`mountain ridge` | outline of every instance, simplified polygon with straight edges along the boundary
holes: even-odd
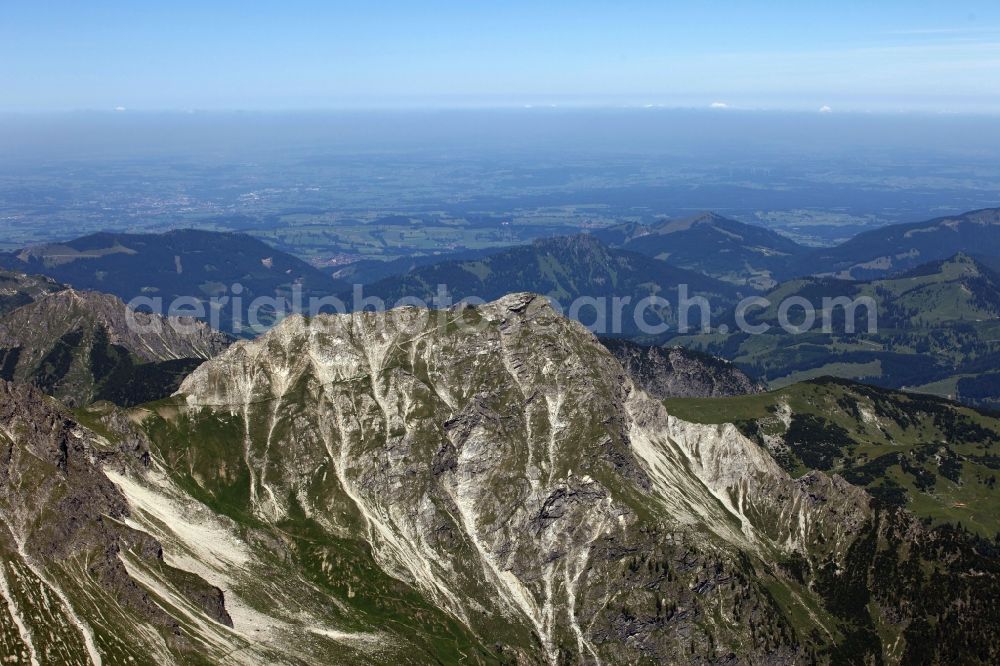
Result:
[[[1000,255],[1000,208],[986,208],[917,222],[891,225],[865,232],[835,247],[816,249],[793,266],[792,273],[805,274],[822,273],[850,279],[871,279],[889,276],[927,262],[941,260],[960,252],[975,252],[996,257]]]
[[[107,294],[66,289],[47,294],[0,317],[0,354],[3,378],[33,384],[73,406],[80,406],[97,399],[109,399],[128,405],[169,395],[184,375],[202,361],[218,353],[230,344],[231,338],[194,319],[170,318],[131,310],[119,297]]]
[[[429,304],[436,295],[438,284],[446,285],[454,301],[470,297],[490,302],[512,292],[529,291],[543,293],[567,309],[579,296],[590,299],[603,298],[608,305],[614,297],[629,297],[633,308],[646,296],[657,296],[666,300],[670,307],[648,309],[649,324],[676,325],[680,285],[687,285],[689,298],[699,295],[706,297],[714,311],[720,311],[738,295],[738,288],[699,273],[674,266],[637,253],[612,249],[590,234],[538,239],[530,245],[517,246],[474,261],[454,261],[417,268],[405,275],[375,282],[365,287],[364,295],[379,297],[389,304],[400,302],[407,297],[418,297]],[[626,310],[620,324],[623,334],[642,335],[640,328],[635,322],[632,310]],[[602,322],[609,328],[613,325],[612,314],[605,309]],[[580,316],[592,313],[590,309],[585,309]],[[619,332],[607,329],[606,334]]]
[[[782,275],[788,261],[806,252],[806,248],[770,229],[729,219],[712,212],[706,212],[691,217],[667,220],[649,225],[630,223],[593,232],[597,236],[611,245],[657,258],[677,266],[698,271],[731,283],[765,289],[774,285],[776,276]]]

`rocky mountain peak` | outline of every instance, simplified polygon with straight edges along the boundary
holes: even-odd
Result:
[[[797,482],[787,477],[770,456],[733,427],[698,426],[670,418],[662,404],[634,384],[611,353],[581,325],[557,314],[543,296],[518,292],[484,305],[436,312],[413,308],[288,320],[258,340],[240,342],[190,374],[176,396],[189,419],[207,424],[218,417],[241,423],[224,459],[211,461],[189,448],[178,449],[178,465],[195,468],[206,493],[221,493],[234,469],[244,468],[248,484],[240,505],[258,520],[276,525],[300,510],[334,534],[360,525],[384,571],[409,584],[478,633],[538,636],[544,661],[555,663],[564,651],[583,661],[606,660],[630,631],[642,637],[629,655],[667,660],[677,656],[676,636],[668,625],[633,624],[611,611],[651,582],[642,574],[621,572],[623,553],[688,547],[703,564],[720,571],[739,566],[736,554],[804,549],[818,537],[831,549],[846,543],[868,513],[864,493],[821,475]],[[691,570],[674,592],[696,607],[697,574]],[[599,582],[624,575],[614,590]],[[822,519],[831,509],[840,513],[837,522]],[[752,585],[740,593],[759,598]]]

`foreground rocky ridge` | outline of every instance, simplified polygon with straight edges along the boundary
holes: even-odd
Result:
[[[240,476],[247,485],[242,510],[274,524],[300,510],[330,534],[366,535],[380,568],[411,585],[485,639],[493,637],[522,660],[615,660],[621,657],[671,659],[692,650],[706,653],[712,640],[732,651],[766,654],[773,640],[792,653],[790,629],[777,611],[753,611],[773,605],[732,548],[769,549],[768,540],[730,513],[712,437],[698,440],[689,451],[670,438],[671,424],[661,404],[635,388],[616,362],[583,327],[556,315],[543,298],[518,294],[481,308],[446,312],[447,321],[426,322],[427,310],[395,310],[396,327],[379,315],[289,320],[259,341],[245,342],[191,374],[180,390],[197,429],[211,413],[227,413],[243,424],[243,451],[231,446],[221,466],[191,444],[173,453],[169,463],[218,496]],[[752,445],[724,471],[753,485],[755,477],[781,474],[769,457]],[[698,587],[716,589],[735,615],[697,620]],[[655,557],[666,570],[686,553],[689,561],[670,581],[651,570]],[[664,599],[689,609],[672,625]],[[716,586],[715,577],[745,581],[737,590]],[[475,334],[450,333],[462,320],[481,329]],[[798,518],[782,538],[801,539]],[[633,616],[632,605],[647,607],[648,617]],[[747,444],[731,429],[726,443]],[[751,629],[737,619],[759,616]],[[225,470],[213,478],[205,469]]]
[[[179,598],[221,625],[231,625],[221,591],[197,577],[163,563],[161,545],[148,534],[126,525],[131,511],[125,497],[102,470],[102,466],[143,469],[149,458],[141,437],[123,429],[118,447],[74,422],[61,406],[31,388],[0,381],[0,550],[3,559],[0,569],[0,646],[5,657],[29,664],[122,662],[148,659],[150,654],[197,653],[199,648],[182,629],[180,622],[152,599],[128,565],[130,561],[173,585]]]
[[[832,663],[948,661],[969,643],[982,659],[996,657],[997,556],[960,533],[929,532],[904,512],[873,509],[866,494],[838,477],[813,472],[792,480],[767,452],[730,425],[694,424],[669,416],[662,403],[638,388],[611,354],[583,327],[556,314],[543,297],[516,293],[481,307],[432,312],[413,308],[332,317],[290,318],[258,341],[241,341],[188,376],[177,396],[130,411],[80,412],[109,450],[150,452],[136,464],[105,458],[102,472],[125,501],[118,522],[161,543],[164,564],[225,591],[225,617],[178,594],[178,586],[128,551],[120,558],[154,604],[178,623],[178,639],[197,646],[209,662],[278,663]],[[184,644],[158,643],[160,662],[188,662]],[[148,650],[151,621],[130,624],[130,640]]]
[[[668,417],[661,404],[636,387],[606,350],[583,327],[556,315],[543,298],[518,293],[477,309],[459,309],[438,315],[415,309],[394,310],[395,326],[383,315],[360,313],[339,318],[291,319],[260,341],[243,342],[193,373],[181,387],[186,417],[160,442],[172,466],[213,497],[268,523],[279,524],[298,514],[330,535],[365,535],[379,568],[411,585],[482,638],[523,661],[717,660],[729,654],[770,661],[808,661],[813,653],[834,655],[836,637],[856,633],[853,621],[830,612],[809,578],[824,565],[837,570],[859,536],[879,525],[864,493],[841,480],[814,473],[792,481],[765,452],[730,426],[699,426]],[[229,447],[223,464],[206,458],[196,443],[212,418],[225,418],[243,447]],[[884,627],[880,618],[869,621],[896,641],[909,621],[898,619]],[[773,565],[787,560],[804,562],[800,578]],[[476,333],[462,333],[460,322],[478,326]],[[868,644],[859,653],[881,652],[881,646]],[[828,581],[830,595],[837,591],[837,577]]]

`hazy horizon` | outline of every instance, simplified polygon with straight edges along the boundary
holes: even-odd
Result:
[[[316,110],[281,111],[113,112],[100,111],[0,113],[0,161],[89,157],[116,158],[150,155],[199,155],[211,152],[232,157],[252,153],[294,150],[352,152],[384,151],[405,152],[475,151],[588,153],[699,154],[707,157],[756,156],[785,152],[822,157],[900,150],[912,155],[957,154],[996,155],[1000,150],[1000,133],[995,132],[996,117],[982,114],[886,113],[831,113],[721,109],[607,107],[595,108],[537,108]],[[919,145],[912,142],[913,135],[922,137]]]

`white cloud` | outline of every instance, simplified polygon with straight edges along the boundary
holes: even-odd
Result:
[[[830,113],[832,112],[832,108],[828,105],[824,105],[819,108],[819,112],[822,113]]]
[[[126,111],[126,107],[122,106],[116,106],[114,110],[117,112],[122,112]]]
[[[710,108],[715,109],[725,109],[730,107],[726,102],[717,101],[710,104]]]

